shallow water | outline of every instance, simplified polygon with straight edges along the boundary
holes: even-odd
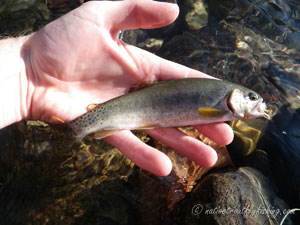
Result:
[[[298,48],[300,40],[300,25],[298,15],[299,12],[294,7],[296,3],[292,4],[287,1],[281,0],[268,1],[260,0],[244,0],[240,2],[249,10],[253,9],[253,13],[257,14],[256,21],[252,20],[253,24],[257,27],[257,30],[262,31],[268,37],[274,40],[281,42],[286,45],[292,48]]]
[[[191,32],[167,43],[168,47],[163,47],[159,53],[164,57],[216,76],[222,79],[238,83],[253,89],[263,96],[275,113],[274,118],[269,122],[264,134],[258,144],[258,148],[265,150],[270,158],[272,174],[281,196],[288,201],[291,207],[299,207],[300,203],[300,145],[299,141],[300,127],[299,115],[300,99],[300,67],[299,40],[300,22],[299,18],[300,9],[298,1],[284,1],[276,0],[270,1],[248,0],[226,1],[210,0],[210,9],[216,18],[209,20],[208,26],[199,31]],[[176,45],[184,45],[180,50],[176,49]]]
[[[154,30],[148,33],[149,37],[167,39],[158,54],[170,59],[226,80],[240,83],[259,92],[273,108],[276,113],[272,121],[268,122],[266,131],[258,144],[258,148],[265,150],[270,158],[271,172],[280,196],[292,207],[300,207],[300,56],[298,52],[300,39],[300,4],[298,0],[243,0],[229,1],[209,0],[210,12],[207,26],[199,31],[190,31],[185,25],[181,16],[175,25],[162,30]],[[0,131],[1,150],[0,155],[0,218],[8,224],[37,224],[47,221],[52,224],[138,224],[162,220],[166,224],[174,224],[167,207],[166,192],[160,191],[174,184],[174,180],[141,175],[137,170],[132,170],[132,164],[121,156],[116,149],[111,149],[112,154],[104,154],[98,144],[88,140],[87,149],[81,148],[82,152],[72,152],[76,157],[60,163],[60,158],[50,157],[48,141],[53,136],[36,128],[28,126],[29,131],[23,132],[21,127]],[[0,32],[14,34],[19,33],[21,28],[35,30],[59,15],[62,11],[58,9],[58,14],[51,14],[43,0],[28,1],[24,0],[15,5],[22,9],[13,15],[12,4],[6,9],[0,6],[0,18],[4,24]],[[186,194],[180,189],[182,184],[178,183],[172,194],[182,196]],[[30,139],[33,143],[28,143],[23,134],[37,134]],[[8,152],[6,146],[10,146],[15,152]],[[185,6],[185,1],[178,1],[181,7]],[[108,166],[103,168],[104,163],[113,163]],[[61,152],[56,152],[53,156],[58,156]],[[72,168],[74,160],[77,168]],[[179,216],[186,217],[186,215],[176,215],[177,220]],[[44,152],[39,152],[41,145]],[[13,136],[15,140],[6,139]],[[103,163],[102,158],[109,159]],[[178,43],[173,47],[171,42]]]
[[[253,57],[253,64],[258,63],[260,68],[261,74],[271,86],[267,88],[269,97],[269,104],[276,108],[278,112],[269,124],[260,144],[259,147],[266,150],[271,158],[271,165],[274,177],[279,188],[281,195],[287,197],[289,201],[294,207],[299,206],[300,202],[300,115],[300,56],[299,52],[300,40],[300,2],[293,0],[274,0],[272,1],[252,0],[237,1],[237,8],[233,9],[228,15],[228,21],[238,21],[251,30],[255,31],[261,37],[260,42],[256,45],[253,43],[245,41],[250,47]],[[259,63],[264,61],[267,58],[267,64]],[[241,53],[240,56],[245,57],[246,54]]]

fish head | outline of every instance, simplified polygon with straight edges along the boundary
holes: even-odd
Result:
[[[259,117],[263,117],[269,120],[271,119],[266,103],[264,103],[263,98],[257,93],[251,90],[247,89],[244,90],[240,89],[234,89],[230,94],[227,103],[228,108],[232,111],[233,115],[238,119],[251,119]]]

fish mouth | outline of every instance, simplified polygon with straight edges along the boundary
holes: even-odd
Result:
[[[271,118],[270,113],[271,115],[272,110],[268,109],[266,104],[263,100],[262,98],[257,104],[255,108],[253,110],[260,113],[265,119],[270,120],[271,120]]]
[[[271,115],[272,111],[271,109],[266,109],[265,111],[264,109],[263,116],[263,117],[267,119],[267,120],[271,120],[272,119]]]

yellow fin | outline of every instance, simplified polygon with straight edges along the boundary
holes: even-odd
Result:
[[[204,117],[213,118],[217,118],[222,116],[226,114],[228,112],[224,110],[213,109],[215,108],[198,108],[198,114]]]
[[[101,130],[103,131],[98,131],[93,134],[92,136],[96,139],[101,139],[114,134],[118,132],[120,130]]]

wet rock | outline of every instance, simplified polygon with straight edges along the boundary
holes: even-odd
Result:
[[[125,30],[123,35],[122,36],[121,40],[127,43],[137,46],[139,43],[144,41],[147,37],[147,31],[140,29],[136,29],[138,30]]]
[[[267,153],[270,160],[271,171],[277,171],[268,175],[270,179],[274,179],[276,185],[280,190],[280,195],[284,197],[291,207],[298,207],[299,203],[299,177],[298,173],[299,169],[299,137],[295,135],[298,131],[297,127],[299,123],[299,95],[300,73],[296,69],[300,61],[300,57],[298,52],[282,43],[279,43],[264,35],[263,31],[256,30],[249,22],[248,16],[254,16],[251,14],[230,14],[231,18],[226,18],[219,22],[213,23],[203,29],[196,31],[186,32],[175,37],[171,40],[166,41],[158,54],[163,57],[207,73],[222,79],[241,84],[254,90],[261,94],[272,110],[275,116],[273,120],[269,121],[264,120],[257,129],[247,128],[242,130],[246,131],[246,136],[235,128],[235,132],[239,140],[234,147],[234,152],[239,152],[250,153],[249,149],[255,149],[255,145],[262,149]],[[255,138],[248,138],[251,136]]]
[[[0,201],[0,220],[6,224],[38,224],[42,223],[55,224],[74,224],[78,218],[83,218],[89,213],[90,209],[87,203],[87,199],[92,198],[94,194],[99,192],[103,194],[113,190],[121,188],[127,185],[128,180],[133,171],[134,164],[126,158],[116,149],[103,141],[97,142],[89,136],[82,142],[71,145],[64,135],[64,131],[49,126],[43,123],[37,122],[33,122],[27,123],[21,122],[21,123],[5,128],[0,131],[0,178],[1,182]],[[100,209],[102,205],[108,204],[111,200],[104,197],[98,199],[94,199],[93,206],[98,205],[98,217],[106,218],[106,213],[105,209]],[[112,207],[119,207],[121,203],[117,201],[112,203]],[[110,214],[110,219],[118,221],[118,217],[114,218]],[[128,191],[129,196],[133,195]],[[124,189],[121,193],[125,194]]]
[[[5,224],[60,224],[139,224],[154,221],[163,221],[167,224],[199,224],[199,220],[191,213],[194,203],[188,203],[189,195],[197,200],[198,196],[208,206],[212,206],[207,199],[214,199],[216,206],[226,206],[231,204],[236,207],[253,206],[264,199],[269,200],[261,206],[278,207],[282,205],[274,193],[274,188],[264,182],[261,174],[247,169],[213,174],[204,179],[197,191],[190,194],[199,179],[206,175],[207,171],[178,155],[162,145],[151,141],[153,145],[159,147],[171,157],[174,164],[174,170],[169,177],[158,177],[137,172],[132,163],[113,147],[87,137],[85,141],[71,149],[59,134],[53,134],[50,127],[39,123],[14,126],[1,132],[0,137],[0,219]],[[238,166],[251,166],[262,171],[263,175],[274,178],[281,195],[287,198],[293,207],[299,207],[299,158],[298,113],[293,110],[299,108],[299,51],[293,49],[294,43],[298,43],[299,5],[296,1],[286,1],[293,5],[294,13],[288,14],[282,11],[285,1],[256,1],[210,0],[208,5],[220,22],[209,16],[210,25],[196,31],[187,30],[185,15],[195,15],[196,1],[177,1],[181,9],[181,13],[175,24],[164,28],[132,35],[129,42],[144,47],[147,37],[165,41],[159,51],[160,56],[186,65],[223,79],[242,84],[259,92],[281,114],[268,126],[267,136],[261,136],[263,129],[242,128],[246,133],[235,130],[241,139],[232,152],[239,153],[240,143],[248,149],[241,154],[232,154],[234,163]],[[5,5],[0,5],[0,35],[15,35],[25,30],[31,32],[40,28],[64,12],[70,10],[81,1],[64,1],[21,0],[17,1],[5,1]],[[207,217],[218,224],[241,220],[241,216],[217,217],[207,215],[201,223],[206,224]],[[248,154],[251,145],[264,149],[256,151],[244,158],[243,153]],[[251,3],[252,7],[245,5],[234,5],[238,2]],[[270,17],[270,10],[275,9],[275,17]],[[148,137],[142,135],[141,140],[149,141]],[[255,190],[259,183],[264,188]],[[283,15],[276,23],[277,16]],[[253,222],[247,216],[247,222]],[[237,198],[245,201],[236,202]],[[258,221],[262,222],[263,214]],[[287,107],[287,112],[281,108]],[[227,154],[221,151],[222,156]],[[265,16],[263,9],[267,10]],[[296,32],[291,32],[292,27]]]
[[[51,11],[52,12],[56,14],[63,14],[67,13],[71,9],[73,9],[81,5],[84,1],[85,0],[51,0],[47,0],[47,5],[48,7]]]
[[[205,1],[201,0],[190,0],[184,3],[189,6],[186,6],[189,8],[187,13],[185,16],[185,20],[187,25],[189,29],[194,30],[198,30],[206,26],[208,22],[208,16],[207,7]]]
[[[16,36],[28,34],[33,32],[39,29],[65,13],[73,9],[82,4],[83,0],[75,0],[71,1],[63,0],[18,0],[16,1],[12,0],[8,0],[4,2],[6,3],[1,2],[0,11],[0,32],[1,36]]]
[[[235,1],[231,0],[209,0],[209,6],[210,10],[213,14],[219,21],[227,17],[229,13],[229,12],[233,10],[235,6]]]
[[[238,167],[250,167],[255,169],[259,171],[265,176],[269,178],[272,178],[272,171],[270,165],[270,158],[268,154],[265,150],[259,149],[257,149],[252,153],[250,155],[244,156],[236,152],[232,153],[230,148],[229,147],[229,152],[230,152],[233,163]]]
[[[266,121],[263,119],[258,119],[254,120],[244,121],[241,120],[229,122],[231,126],[234,131],[234,139],[232,143],[230,144],[230,148],[237,154],[245,156],[250,154],[256,149],[257,145],[265,130],[267,125]]]
[[[158,177],[133,168],[134,164],[120,153],[117,149],[103,141],[97,141],[88,136],[82,142],[71,144],[63,129],[38,121],[28,121],[19,123],[1,130],[0,135],[0,179],[1,183],[0,200],[0,219],[7,224],[19,223],[38,224],[42,223],[55,224],[103,224],[108,221],[118,224],[130,224],[130,221],[143,221],[146,225],[150,221],[165,221],[166,217],[153,217],[153,212],[162,215],[168,215],[172,212],[174,205],[184,198],[193,188],[197,181],[213,168],[203,168],[164,145],[152,139],[153,145],[167,154],[172,160],[174,167],[172,174],[166,177]],[[221,168],[232,163],[225,147],[217,145],[205,137],[200,136],[201,140],[213,147],[218,152],[219,160],[214,168]],[[189,128],[182,128],[182,131],[196,138],[200,135],[196,130]],[[144,132],[134,132],[142,141],[146,142],[150,140]],[[138,205],[144,206],[138,210]],[[133,214],[128,214],[129,210]]]
[[[298,48],[299,44],[300,29],[299,22],[299,13],[293,13],[296,6],[295,1],[282,1],[278,0],[266,1],[252,1],[214,0],[210,0],[209,5],[212,12],[220,20],[224,19],[237,20],[247,25],[257,32],[266,36],[274,41],[288,46],[294,48]]]
[[[279,223],[289,208],[285,202],[277,196],[275,189],[270,180],[263,175],[258,170],[248,167],[244,167],[237,170],[230,170],[227,172],[218,172],[210,174],[201,181],[190,195],[189,198],[184,200],[178,208],[179,211],[174,210],[174,215],[181,213],[180,209],[185,209],[186,217],[185,221],[180,221],[180,224],[187,224],[191,225],[196,224],[242,224],[275,224]],[[292,224],[288,218],[284,224]]]
[[[180,130],[188,135],[201,140],[206,144],[207,144],[215,149],[218,155],[218,160],[214,166],[210,168],[205,168],[201,167],[194,162],[183,156],[177,152],[163,144],[154,140],[149,141],[151,145],[163,152],[171,159],[173,165],[173,169],[170,175],[163,177],[158,177],[146,172],[141,171],[139,178],[139,182],[141,187],[140,201],[143,206],[141,209],[141,219],[143,224],[173,224],[173,218],[171,215],[176,204],[186,197],[188,193],[192,191],[198,180],[204,177],[208,172],[217,168],[223,168],[232,165],[231,159],[227,151],[226,147],[218,145],[202,135],[197,131],[189,126],[184,128],[180,128]],[[161,217],[153,217],[153,215],[165,215]]]
[[[163,44],[163,40],[161,39],[147,38],[145,41],[138,45],[138,47],[142,48],[146,50],[154,53],[158,51],[162,46]]]

